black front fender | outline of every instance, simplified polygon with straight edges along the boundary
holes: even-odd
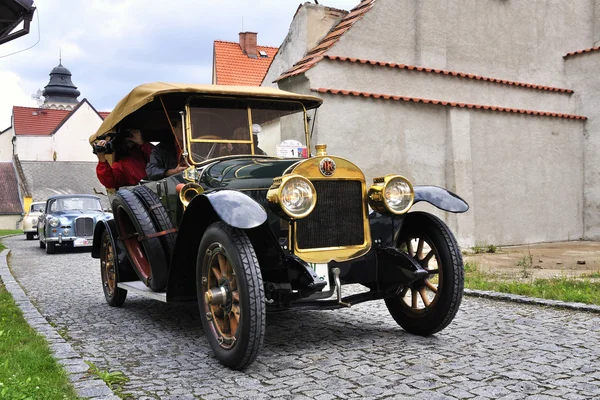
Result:
[[[455,213],[464,213],[469,209],[469,205],[461,198],[457,195],[443,188],[435,186],[414,186],[414,190],[415,196],[414,203],[425,201],[433,205],[442,210]]]
[[[203,235],[209,225],[220,220],[235,228],[249,230],[261,226],[267,219],[267,214],[263,207],[250,197],[240,192],[231,190],[220,190],[201,194],[194,197],[187,207],[180,224],[174,252],[170,267],[167,294],[167,301],[180,301],[196,298],[195,287],[196,261],[199,245]]]

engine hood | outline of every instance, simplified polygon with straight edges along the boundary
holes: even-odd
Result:
[[[88,217],[95,218],[99,216],[103,213],[102,211],[86,210],[68,210],[66,211],[60,211],[52,212],[49,216],[61,218],[75,218],[84,216]]]
[[[202,174],[200,183],[209,188],[253,189],[267,189],[271,186],[273,179],[283,175],[286,169],[303,160],[297,159],[276,159],[247,157],[240,159],[229,159],[217,162],[208,166]]]

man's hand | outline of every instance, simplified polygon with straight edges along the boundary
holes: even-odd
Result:
[[[136,144],[140,146],[143,145],[144,141],[142,137],[141,131],[138,129],[131,129],[130,131],[132,135],[131,140]]]
[[[94,146],[96,146],[96,154],[99,162],[104,162],[106,161],[105,154],[105,147],[106,141],[104,140],[100,140],[96,142]]]
[[[171,176],[180,172],[181,172],[188,168],[185,166],[178,166],[172,169],[168,169],[165,173],[165,177]]]

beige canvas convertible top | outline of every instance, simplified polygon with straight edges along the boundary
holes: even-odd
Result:
[[[135,88],[117,104],[113,110],[107,117],[96,132],[89,139],[90,143],[94,142],[98,136],[111,132],[123,119],[155,100],[155,98],[160,96],[177,93],[186,93],[198,95],[209,95],[239,97],[262,99],[272,99],[297,101],[303,104],[306,109],[316,108],[322,103],[322,99],[314,96],[304,95],[283,91],[278,89],[263,87],[239,86],[210,85],[204,84],[182,84],[172,83],[157,82],[139,85]]]

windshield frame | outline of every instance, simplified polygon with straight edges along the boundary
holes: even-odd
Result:
[[[192,154],[192,143],[250,144],[251,154],[239,155],[240,156],[256,156],[252,130],[253,121],[252,118],[252,103],[262,101],[281,103],[293,103],[299,106],[297,111],[285,115],[293,115],[301,112],[303,115],[304,138],[306,147],[310,150],[310,136],[307,110],[304,104],[298,100],[293,100],[266,98],[246,97],[236,98],[225,96],[190,96],[187,100],[185,106],[185,113],[184,117],[185,123],[184,129],[186,150],[188,154],[187,160],[190,165],[199,165],[221,157],[216,157],[200,161],[194,160]],[[234,100],[238,100],[246,103],[247,116],[248,120],[248,136],[247,140],[222,139],[217,140],[213,139],[194,139],[192,136],[193,127],[191,122],[192,116],[192,108],[202,109],[202,107],[193,107],[192,102],[196,99]],[[273,156],[260,156],[263,157],[275,157]],[[255,109],[260,111],[260,108]]]

